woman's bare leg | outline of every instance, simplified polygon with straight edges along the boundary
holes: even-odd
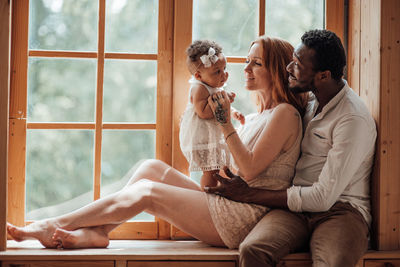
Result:
[[[187,189],[150,181],[141,181],[151,188],[151,195],[145,211],[162,218],[174,224],[184,231],[205,242],[213,245],[222,246],[224,245],[217,232],[210,216],[207,203],[206,194],[199,191]],[[88,240],[95,228],[82,228],[75,231],[67,231],[63,230],[61,234],[56,232],[57,239],[61,246],[68,248],[93,247],[103,246],[107,246],[99,242],[99,238],[93,239],[93,243]],[[127,198],[124,204],[120,201],[119,206],[116,210],[116,214],[121,213],[125,214],[131,212],[125,207],[132,207],[137,204],[135,200]],[[135,183],[125,189],[128,195],[131,190],[136,191],[135,188],[142,183]],[[81,223],[75,222],[76,225],[87,227],[88,222]],[[114,216],[107,215],[107,222]],[[72,238],[71,234],[76,234]]]
[[[155,182],[142,180],[150,186],[152,192],[148,206],[145,211],[168,221],[172,223],[184,231],[201,240],[212,245],[220,246],[224,246],[215,228],[210,214],[208,208],[206,194],[202,192],[173,186]],[[88,227],[72,231],[67,231],[63,230],[60,234],[57,230],[55,235],[60,247],[69,248],[96,247],[103,247],[108,245],[108,239],[105,239],[107,230],[103,228],[101,235],[97,232],[92,236],[94,231],[98,231],[96,227]],[[127,190],[134,188],[138,183],[131,185]]]
[[[146,211],[171,222],[183,230],[191,234],[201,240],[214,245],[224,245],[215,229],[208,208],[206,194],[196,190],[192,190],[150,181],[144,180],[126,187],[121,191],[94,202],[74,212],[47,221],[48,227],[37,227],[31,231],[24,230],[24,235],[18,236],[22,239],[29,237],[38,238],[43,244],[47,244],[48,239],[52,236],[55,230],[54,227],[69,230],[73,230],[85,227],[101,226],[111,224],[119,224],[127,220],[142,211]],[[175,176],[177,172],[173,170],[171,175]],[[58,246],[54,244],[48,247]]]
[[[144,161],[130,179],[126,186],[128,186],[142,179],[152,180],[153,181],[171,185],[184,188],[201,191],[201,189],[199,185],[188,177],[180,172],[174,169],[169,165],[159,160],[152,159]]]
[[[55,247],[60,246],[60,236],[69,237],[72,239],[77,240],[82,237],[86,236],[86,244],[93,241],[93,247],[98,247],[98,244],[109,244],[104,240],[108,240],[108,233],[118,226],[120,224],[99,225],[99,229],[95,229],[96,227],[81,228],[80,231],[74,233],[70,232],[77,229],[62,229],[56,232],[56,228],[61,228],[54,219],[48,219],[50,220],[39,221],[25,227],[18,227],[8,224],[8,233],[17,241],[21,241],[27,239],[39,239],[45,247]],[[146,160],[137,170],[131,178],[125,188],[142,179],[147,179],[158,182],[195,190],[201,190],[198,184],[184,175],[163,162],[158,160]],[[48,233],[54,232],[54,239],[50,238]]]
[[[201,190],[198,184],[183,174],[161,161],[157,160],[147,160],[140,165],[140,166],[131,178],[126,186],[127,187],[142,179],[147,179],[158,182],[194,190]],[[53,239],[58,247],[70,248],[83,246],[88,247],[107,247],[109,243],[108,233],[120,225],[118,223],[113,225],[106,225],[95,227],[82,228],[72,231],[65,230],[60,228],[56,230]]]

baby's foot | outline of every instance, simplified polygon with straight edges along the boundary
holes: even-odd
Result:
[[[7,229],[8,233],[14,240],[19,242],[24,240],[31,239],[35,239],[39,240],[41,244],[47,248],[53,248],[55,247],[53,243],[52,236],[54,232],[58,225],[55,221],[49,220],[44,220],[42,221],[38,221],[30,224],[24,227],[18,227],[11,224],[7,222]]]
[[[101,227],[93,227],[89,228],[82,228],[72,231],[65,230],[60,228],[56,229],[56,230],[53,236],[53,244],[59,248],[104,248],[108,246],[109,240],[108,236],[104,232]]]

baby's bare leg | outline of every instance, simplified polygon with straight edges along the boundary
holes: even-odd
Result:
[[[214,170],[210,171],[204,171],[200,181],[200,184],[203,191],[204,189],[204,187],[215,187],[217,184],[217,180],[212,176],[215,174],[219,172],[219,170]]]

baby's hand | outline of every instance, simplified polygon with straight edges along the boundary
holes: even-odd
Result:
[[[232,110],[231,113],[232,118],[237,120],[241,123],[240,124],[244,125],[245,123],[245,116],[240,112],[236,110]]]
[[[229,98],[230,103],[233,103],[234,101],[234,99],[236,95],[234,92],[227,92],[227,94]]]

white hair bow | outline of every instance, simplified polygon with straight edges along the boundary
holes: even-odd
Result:
[[[210,47],[208,51],[208,55],[204,55],[200,57],[200,59],[203,64],[205,68],[208,68],[213,64],[218,61],[218,56],[214,54],[217,52],[211,47]]]

